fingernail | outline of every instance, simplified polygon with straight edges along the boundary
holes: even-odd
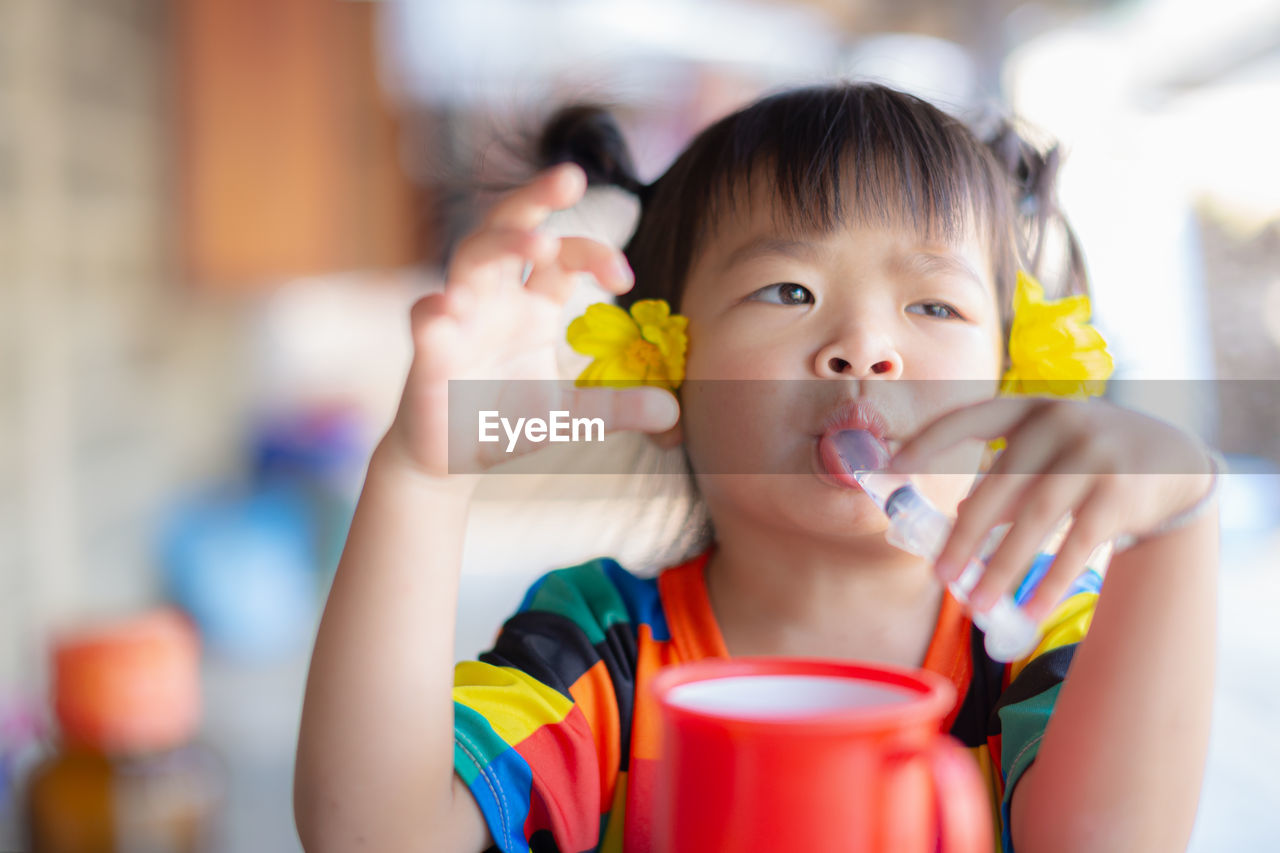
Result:
[[[680,408],[678,403],[673,399],[671,402],[669,412],[669,421],[672,428],[678,425],[680,421]]]
[[[959,575],[959,566],[949,562],[945,563],[941,562],[936,565],[935,570],[940,579],[945,583],[950,583],[956,580]]]
[[[624,282],[630,283],[634,283],[634,272],[628,263],[625,258],[618,258],[616,263],[619,276]]]
[[[985,591],[980,593],[976,593],[970,596],[970,606],[972,610],[979,612],[984,612],[990,608],[994,602],[991,595]]]
[[[1051,606],[1044,603],[1033,602],[1023,606],[1023,610],[1026,616],[1037,624],[1043,623],[1048,617],[1051,610]]]

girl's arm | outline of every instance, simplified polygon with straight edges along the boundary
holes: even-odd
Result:
[[[616,249],[582,237],[555,238],[538,230],[550,213],[580,201],[587,183],[581,168],[562,164],[497,201],[480,228],[462,240],[453,257],[445,290],[420,299],[411,312],[414,354],[395,421],[373,455],[316,640],[304,703],[295,774],[295,814],[300,836],[308,851],[477,851],[491,844],[477,803],[454,776],[453,643],[465,518],[476,475],[504,458],[494,444],[479,445],[471,407],[459,402],[450,421],[450,388],[481,410],[501,410],[503,415],[545,417],[553,409],[604,417],[607,428],[663,432],[679,417],[674,397],[661,388],[565,388],[557,380],[555,345],[563,333],[559,318],[579,273],[586,272],[617,294],[633,285],[627,261]],[[526,441],[515,452],[532,449]]]
[[[1018,853],[1050,851],[1184,851],[1194,822],[1206,757],[1213,694],[1218,540],[1217,512],[1209,512],[1188,525],[1142,542],[1113,557],[1089,632],[1077,650],[1035,760],[1019,781],[1011,802],[1011,830]]]
[[[953,581],[995,525],[1013,522],[969,598],[981,610],[1018,583],[1041,545],[1069,510],[1074,522],[1025,609],[1042,620],[1063,597],[1097,545],[1127,533],[1145,538],[1113,558],[1088,633],[1076,650],[1032,765],[1017,781],[1010,804],[1010,831],[1019,853],[1050,851],[1155,851],[1184,849],[1194,820],[1206,753],[1212,701],[1218,547],[1216,507],[1212,502],[1185,525],[1166,529],[1210,492],[1214,476],[1209,452],[1198,440],[1167,422],[1106,402],[1004,396],[945,413],[902,447],[890,465],[903,473],[918,470],[945,449],[964,441],[1007,436],[1007,446],[988,474],[960,504],[956,524],[936,563],[941,578]]]
[[[385,439],[375,452],[319,629],[310,669],[298,748],[295,787],[295,813],[302,842],[307,851],[370,850],[480,851],[492,843],[473,797],[453,786],[453,707],[451,694],[458,579],[471,482],[430,479],[396,461]]]

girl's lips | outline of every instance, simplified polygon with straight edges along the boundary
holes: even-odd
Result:
[[[827,475],[840,485],[849,488],[860,489],[860,487],[850,472],[845,466],[832,440],[835,431],[830,431],[818,440],[818,450],[822,465]]]
[[[887,442],[887,436],[890,431],[888,422],[878,406],[863,397],[847,401],[831,410],[819,428],[819,432],[824,435],[844,430],[864,430],[871,433],[883,442]]]
[[[845,487],[859,489],[861,488],[847,466],[835,440],[836,435],[846,429],[828,429],[818,440],[818,451],[823,469],[835,482]],[[875,436],[885,448],[885,459],[890,455],[889,442],[879,436]]]
[[[887,420],[876,404],[865,398],[850,399],[831,410],[819,428],[820,432],[816,437],[818,461],[825,476],[821,478],[841,487],[861,489],[845,464],[834,439],[837,434],[845,431],[856,430],[867,432],[891,454],[896,443],[888,439],[889,426]]]

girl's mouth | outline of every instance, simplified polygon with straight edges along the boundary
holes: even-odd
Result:
[[[864,397],[848,400],[830,410],[818,429],[819,434],[825,435],[842,430],[866,430],[883,441],[887,441],[890,430],[887,419],[879,406]]]
[[[891,455],[889,442],[867,430],[856,430],[834,429],[826,432],[819,438],[816,445],[821,467],[821,474],[825,474],[827,479],[843,487],[857,489],[861,488],[853,477],[853,470],[864,468],[873,470],[885,467]]]
[[[889,427],[886,418],[877,406],[863,397],[847,401],[830,411],[820,428],[820,432],[816,437],[816,454],[820,478],[844,488],[860,489],[839,450],[844,449],[846,457],[851,451],[870,467],[884,467],[897,445],[888,435]],[[839,433],[854,431],[862,433],[863,437],[850,442],[851,436],[847,436],[837,444],[834,439]]]

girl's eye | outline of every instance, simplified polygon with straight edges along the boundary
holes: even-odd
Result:
[[[773,284],[762,288],[751,295],[752,300],[784,305],[793,305],[810,304],[814,302],[813,294],[805,287],[795,283],[788,282]]]
[[[910,307],[926,309],[924,313],[928,316],[938,319],[964,319],[962,315],[948,304],[940,302],[925,302]]]

